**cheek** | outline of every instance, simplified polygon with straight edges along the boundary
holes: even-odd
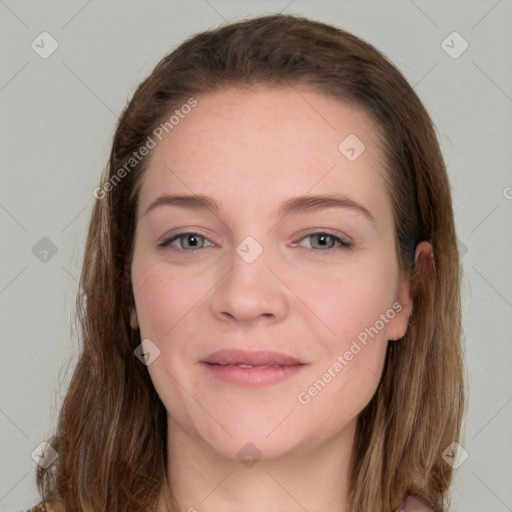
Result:
[[[315,331],[320,339],[337,350],[341,350],[361,333],[375,324],[389,310],[396,299],[396,283],[397,275],[393,261],[372,256],[360,259],[349,264],[336,266],[332,265],[314,272],[303,272],[301,280],[297,280],[297,293],[322,322],[315,321]],[[378,339],[385,339],[388,322],[379,322],[377,327],[379,331]]]
[[[194,307],[204,298],[211,286],[206,276],[198,278],[170,267],[164,263],[148,259],[144,261],[135,262],[132,271],[132,282],[138,321],[141,331],[141,336],[163,340]]]
[[[188,341],[190,336],[197,328],[197,323],[194,318],[193,309],[201,299],[206,299],[208,289],[211,288],[203,277],[197,279],[197,272],[193,275],[180,271],[151,257],[135,259],[132,269],[132,283],[141,340],[148,338],[156,344],[160,352],[159,356],[147,368],[153,384],[161,400],[176,421],[183,424],[189,424],[189,417],[197,414],[195,402],[189,400],[179,384],[186,381],[188,369],[183,364],[183,360],[189,360],[190,345]],[[201,403],[203,390],[194,391],[194,395]]]
[[[369,402],[375,393],[381,377],[388,344],[386,330],[394,312],[391,308],[393,301],[393,287],[375,280],[372,276],[352,272],[331,281],[328,287],[328,295],[316,294],[316,302],[315,311],[319,311],[321,319],[334,333],[329,332],[320,322],[313,334],[317,341],[318,358],[312,366],[303,382],[302,395],[297,397],[300,404],[305,406],[304,412],[312,422],[317,416],[325,419],[324,429],[334,432],[340,424],[346,424],[357,416]],[[382,314],[387,321],[382,320]]]

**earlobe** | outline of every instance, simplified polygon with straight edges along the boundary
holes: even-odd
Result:
[[[411,281],[408,276],[404,276],[399,285],[398,296],[392,308],[396,313],[388,325],[387,332],[387,339],[393,341],[401,339],[406,333],[413,307],[413,302],[411,294]]]
[[[400,340],[405,334],[409,325],[413,309],[412,285],[410,276],[403,276],[399,286],[397,302],[400,304],[401,308],[397,313],[393,319],[389,322],[387,332],[388,336],[388,340]],[[415,252],[415,260],[413,272],[421,272],[429,275],[433,274],[435,268],[433,256],[433,247],[428,241],[422,241],[417,246]]]

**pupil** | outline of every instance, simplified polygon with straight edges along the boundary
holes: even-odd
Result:
[[[197,244],[197,237],[194,235],[189,235],[188,239],[189,241],[189,245],[196,246]],[[194,240],[196,241],[192,243],[193,244],[190,244],[190,240]]]
[[[318,244],[322,247],[325,248],[326,246],[326,241],[332,237],[329,235],[317,235]]]

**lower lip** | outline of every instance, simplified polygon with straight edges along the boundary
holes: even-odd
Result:
[[[204,363],[200,364],[213,376],[223,381],[243,386],[254,386],[256,387],[276,384],[294,375],[300,370],[303,365],[255,367],[251,368],[244,368],[234,365],[223,365]]]

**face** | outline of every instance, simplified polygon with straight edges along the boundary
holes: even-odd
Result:
[[[197,105],[153,148],[140,190],[131,274],[135,304],[131,325],[139,326],[145,350],[156,357],[147,368],[157,392],[167,410],[170,424],[204,447],[232,460],[240,459],[240,449],[249,441],[267,458],[315,446],[352,431],[358,415],[375,393],[382,371],[388,341],[404,336],[411,307],[408,281],[401,276],[396,255],[392,212],[382,176],[383,168],[372,120],[359,108],[306,89],[262,88],[247,90],[231,88],[197,97]],[[196,201],[159,199],[175,195],[196,197]],[[311,196],[328,196],[332,201],[311,200]],[[211,203],[197,202],[197,196],[209,196]]]

